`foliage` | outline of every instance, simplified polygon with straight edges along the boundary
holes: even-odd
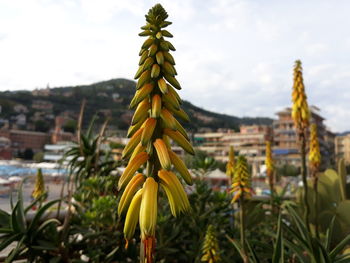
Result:
[[[77,122],[75,120],[69,119],[71,120],[68,120],[64,123],[63,128],[64,131],[66,132],[75,133],[77,126]]]
[[[34,155],[34,153],[32,149],[30,148],[26,148],[23,153],[23,154],[22,158],[26,160],[32,160]]]
[[[36,120],[34,124],[35,126],[35,131],[42,132],[48,132],[50,128],[50,123],[46,121],[42,120],[37,120],[37,122]]]
[[[345,185],[340,176],[337,172],[331,169],[327,169],[324,173],[318,173],[318,196],[319,194],[318,210],[320,211],[319,216],[319,224],[324,233],[334,219],[334,227],[333,232],[336,234],[332,237],[336,238],[331,242],[339,242],[341,239],[350,234],[350,200],[346,199],[346,194],[340,194],[345,190]],[[308,187],[311,194],[310,195],[308,201],[311,205],[314,201],[314,190],[310,181]],[[312,205],[310,212],[310,222],[315,224],[315,216],[316,212]],[[299,198],[300,200],[301,193],[299,193]]]
[[[350,239],[350,235],[348,235],[338,243],[332,245],[332,241],[334,233],[334,218],[331,223],[327,228],[325,237],[323,240],[319,240],[312,235],[307,229],[305,224],[293,207],[289,203],[285,207],[289,217],[289,221],[283,223],[283,230],[288,233],[291,237],[278,241],[286,244],[287,251],[291,256],[288,258],[297,257],[299,261],[307,263],[330,262],[334,263],[341,262],[350,262],[350,254],[340,254],[349,243]]]
[[[124,144],[118,143],[113,141],[109,143],[110,148],[113,149],[122,149],[126,146]]]
[[[185,160],[186,166],[190,169],[192,169],[196,176],[198,176],[202,178],[206,176],[210,172],[221,166],[221,164],[212,157],[211,157],[206,153],[202,151],[196,151],[194,156],[187,155],[185,156]]]
[[[40,152],[35,153],[33,157],[33,160],[36,162],[42,162],[44,159],[44,153],[40,151]]]
[[[189,199],[192,209],[191,213],[183,217],[175,218],[170,215],[168,205],[163,201],[159,207],[164,207],[159,211],[157,237],[157,248],[156,252],[157,262],[197,262],[201,256],[202,242],[205,236],[205,231],[209,223],[221,231],[216,234],[219,240],[219,247],[226,252],[221,256],[227,260],[232,259],[232,254],[228,243],[225,239],[225,233],[231,236],[235,233],[232,218],[232,208],[229,197],[226,193],[216,192],[211,189],[206,181],[195,179],[193,192],[189,195]]]
[[[1,243],[0,247],[0,251],[5,248],[13,242],[18,242],[14,249],[12,249],[5,262],[11,262],[15,259],[20,258],[26,258],[30,262],[47,262],[51,259],[58,259],[60,251],[59,234],[57,226],[61,225],[61,222],[54,218],[48,219],[44,215],[48,216],[49,209],[59,201],[55,200],[49,202],[44,205],[33,214],[30,213],[32,209],[41,200],[41,196],[24,209],[22,189],[22,184],[19,190],[16,204],[11,203],[12,210],[10,214],[0,209],[0,239]],[[25,219],[31,214],[32,218],[29,222]]]
[[[93,134],[93,128],[95,123],[96,117],[94,117],[90,123],[88,130],[82,135],[79,130],[80,139],[70,150],[65,153],[64,159],[68,159],[68,166],[75,183],[78,187],[83,181],[83,180],[93,176],[106,176],[117,167],[120,166],[120,162],[115,162],[112,158],[109,152],[105,151],[101,149],[101,144],[104,139],[104,134],[107,124],[107,120],[101,128],[99,133],[96,135]],[[83,107],[82,110],[83,113]]]
[[[294,165],[284,164],[284,165],[276,167],[278,177],[279,176],[292,176],[294,177],[299,175],[300,173],[300,169]]]
[[[88,121],[98,112],[103,109],[111,112],[111,124],[119,129],[124,130],[128,128],[130,120],[128,105],[135,89],[135,82],[128,79],[113,79],[87,85],[50,88],[50,97],[35,96],[30,92],[0,92],[0,103],[2,106],[2,115],[7,118],[11,117],[15,113],[13,109],[15,105],[20,103],[27,107],[31,113],[37,111],[32,108],[32,100],[41,99],[49,102],[53,104],[53,114],[57,116],[66,111],[72,112],[71,118],[76,116],[79,111],[79,106],[77,102],[85,98],[90,103],[86,109],[86,122],[83,123],[83,127],[88,127]],[[202,127],[206,127],[215,130],[219,128],[231,128],[238,130],[240,125],[264,124],[268,125],[272,123],[272,119],[261,117],[253,118],[245,117],[239,118],[239,117],[216,113],[203,109],[192,104],[184,100],[183,107],[186,112],[190,112],[190,117],[193,123],[185,125],[185,128],[190,128],[193,132]],[[213,121],[204,123],[201,118],[195,116],[206,116]],[[54,123],[47,120],[42,120],[49,124],[52,129]],[[104,119],[98,119],[97,123],[102,124]]]

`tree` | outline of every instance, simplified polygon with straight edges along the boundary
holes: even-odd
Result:
[[[34,154],[33,159],[35,162],[42,162],[44,159],[44,153],[42,152],[38,152]]]
[[[26,148],[24,152],[23,153],[23,159],[28,160],[32,160],[34,155],[34,153],[32,149],[30,148]]]
[[[42,132],[48,132],[50,127],[49,123],[43,120],[37,120],[34,125],[35,125],[35,131]]]
[[[68,132],[75,133],[77,125],[77,122],[75,120],[69,119],[71,120],[67,120],[63,126],[63,130],[66,132]]]
[[[294,176],[294,177],[299,175],[300,173],[300,169],[294,165],[284,164],[284,165],[277,167],[277,174],[280,176]]]

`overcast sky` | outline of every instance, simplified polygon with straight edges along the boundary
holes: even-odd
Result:
[[[175,36],[171,41],[178,50],[173,54],[177,63],[178,79],[184,88],[179,95],[196,105],[213,111],[240,116],[262,116],[275,117],[275,112],[290,105],[293,63],[297,58],[303,61],[304,77],[309,103],[320,107],[327,124],[332,130],[338,132],[350,129],[350,1],[292,0],[165,0],[160,2],[169,14],[169,20],[174,23],[168,29]],[[144,39],[137,37],[141,26],[145,24],[144,15],[156,2],[136,0],[0,0],[0,90],[31,89],[45,87],[49,83],[50,87],[84,84],[115,78],[132,78],[138,67],[138,52]]]

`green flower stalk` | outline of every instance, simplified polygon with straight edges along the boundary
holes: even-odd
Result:
[[[147,37],[141,48],[139,66],[134,79],[137,79],[136,92],[130,104],[130,108],[135,109],[128,135],[130,140],[123,150],[122,157],[129,160],[128,164],[118,182],[118,189],[125,188],[119,204],[118,211],[119,215],[126,213],[126,220],[124,228],[124,235],[127,242],[133,236],[137,223],[139,223],[141,234],[141,261],[149,263],[153,262],[153,257],[155,246],[155,234],[157,219],[157,203],[159,187],[163,189],[167,196],[172,214],[177,216],[190,210],[190,205],[184,189],[177,176],[171,171],[172,167],[177,170],[187,184],[192,184],[192,178],[184,163],[171,149],[170,140],[174,141],[187,152],[193,155],[194,151],[190,143],[187,133],[176,118],[177,117],[185,121],[189,120],[188,116],[181,108],[182,101],[176,90],[180,90],[181,86],[175,77],[177,75],[174,58],[169,51],[175,51],[174,47],[167,39],[173,37],[171,33],[165,29],[172,22],[166,21],[168,14],[161,5],[158,4],[151,8],[146,16],[147,24],[140,29],[144,30],[138,35]],[[134,175],[138,169],[145,166],[146,172]]]
[[[310,231],[309,220],[309,214],[310,208],[308,202],[308,192],[307,179],[306,156],[306,149],[307,133],[309,125],[310,113],[309,106],[308,108],[307,98],[303,81],[301,62],[299,59],[295,62],[292,93],[292,102],[293,102],[291,114],[295,125],[299,141],[300,146],[301,162],[301,171],[303,183],[304,191],[304,200],[305,210],[304,214],[305,222],[309,231]]]
[[[234,148],[233,146],[230,146],[229,155],[229,160],[226,166],[226,174],[229,178],[231,184],[234,176],[235,161],[235,157]]]
[[[270,141],[266,141],[266,159],[265,157],[266,172],[269,184],[270,190],[271,202],[271,206],[273,203],[274,185],[274,167],[272,155],[271,143]]]
[[[243,156],[239,156],[237,160],[233,181],[232,187],[232,191],[234,195],[232,202],[233,203],[239,200],[240,204],[240,226],[241,240],[241,244],[245,258],[244,257],[244,262],[248,262],[248,260],[245,242],[245,209],[244,204],[246,199],[251,197],[253,192],[251,185],[251,175],[248,170],[248,166],[246,158]]]
[[[313,185],[315,196],[315,204],[314,202],[315,210],[315,228],[316,236],[319,237],[319,232],[318,211],[318,174],[319,168],[321,161],[321,156],[318,137],[317,127],[316,123],[311,125],[310,140],[309,161],[310,168],[311,174],[313,181]]]
[[[206,232],[205,238],[202,249],[202,253],[203,255],[201,259],[202,262],[215,263],[220,261],[219,248],[218,241],[216,235],[215,230],[213,225],[209,225]]]
[[[37,171],[36,179],[34,189],[32,193],[32,197],[35,199],[37,199],[41,197],[45,194],[45,185],[41,168],[40,167]],[[41,202],[40,203],[41,205]]]

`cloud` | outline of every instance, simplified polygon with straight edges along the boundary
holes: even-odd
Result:
[[[177,63],[178,78],[184,88],[179,92],[184,98],[204,108],[238,116],[266,116],[273,117],[276,111],[290,105],[293,65],[295,60],[300,58],[303,63],[305,84],[310,104],[319,106],[332,129],[339,132],[350,128],[348,108],[350,75],[350,38],[347,34],[350,23],[348,12],[350,3],[344,0],[337,1],[337,5],[329,1],[290,1],[224,0],[191,0],[187,1],[173,0],[165,0],[161,2],[169,14],[169,20],[175,22],[168,28],[175,36],[172,42],[177,49],[174,56]],[[32,89],[38,87],[71,85],[86,84],[116,77],[132,78],[137,69],[138,57],[137,53],[143,41],[137,34],[144,23],[144,15],[155,2],[149,0],[139,1],[103,0],[99,1],[87,0],[23,0],[15,1],[5,0],[0,2],[0,25],[6,25],[1,28],[0,39],[0,81],[3,89]]]

